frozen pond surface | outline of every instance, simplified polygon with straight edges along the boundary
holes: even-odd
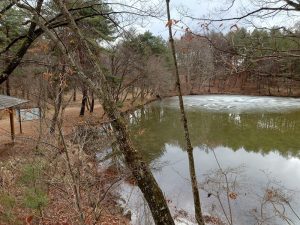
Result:
[[[229,96],[212,95],[208,96],[188,96],[184,98],[186,104],[192,143],[194,147],[194,153],[198,180],[201,184],[201,193],[202,207],[205,214],[219,217],[226,222],[226,218],[222,212],[218,199],[210,193],[219,193],[219,197],[228,215],[228,208],[226,204],[226,189],[224,189],[224,177],[216,172],[219,168],[216,160],[216,156],[223,171],[227,171],[230,182],[232,181],[229,192],[236,194],[236,198],[230,199],[234,224],[241,225],[257,224],[257,220],[262,216],[264,220],[262,224],[278,225],[287,224],[274,213],[274,208],[271,204],[263,202],[268,198],[272,200],[282,198],[288,201],[295,211],[300,215],[300,196],[299,192],[300,170],[300,100],[291,98],[256,97],[248,96]],[[135,112],[130,116],[132,135],[137,146],[142,150],[142,154],[153,168],[154,174],[170,205],[173,215],[177,217],[177,224],[193,224],[193,203],[191,189],[189,182],[189,172],[182,127],[180,117],[177,98],[170,98],[152,104]],[[133,224],[152,224],[149,213],[138,188],[124,184],[120,190],[126,201],[125,206],[132,211]],[[287,205],[284,212],[296,225],[300,223]],[[281,211],[280,204],[275,205]],[[259,214],[263,208],[263,215]]]
[[[266,112],[279,112],[300,109],[300,99],[296,98],[269,97],[246,96],[237,95],[203,95],[199,96],[184,96],[184,102],[187,110],[195,109],[195,110],[199,109],[217,112],[232,112],[236,113],[247,112],[259,112],[257,111]],[[164,100],[166,107],[171,107],[178,108],[177,97],[172,97]]]

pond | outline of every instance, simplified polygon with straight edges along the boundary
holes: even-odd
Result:
[[[197,174],[201,189],[201,203],[204,214],[219,218],[227,224],[231,217],[234,223],[239,225],[258,224],[300,224],[299,216],[300,212],[300,194],[299,190],[300,172],[300,99],[288,98],[218,95],[204,95],[202,96],[188,96],[184,97],[194,153]],[[169,203],[172,213],[177,219],[177,224],[193,224],[193,201],[189,177],[189,171],[184,138],[177,98],[173,97],[159,102],[156,102],[136,111],[130,115],[131,132],[136,146],[141,150],[144,157],[153,169],[154,174]],[[137,187],[124,183],[121,188],[122,195],[125,201],[124,206],[132,212],[133,224],[152,224],[150,214]]]

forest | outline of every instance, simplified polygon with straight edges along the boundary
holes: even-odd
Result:
[[[137,225],[207,224],[226,225],[263,225],[300,224],[300,198],[297,181],[300,176],[300,72],[300,0],[215,0],[211,4],[192,1],[94,0],[1,0],[0,6],[0,224],[82,225],[130,224]]]

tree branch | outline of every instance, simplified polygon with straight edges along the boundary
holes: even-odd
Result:
[[[16,3],[12,2],[11,3],[7,5],[7,6],[2,9],[1,8],[0,15],[1,16],[7,11],[11,9],[15,4]]]

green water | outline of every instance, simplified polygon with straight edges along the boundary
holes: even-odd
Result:
[[[266,154],[272,151],[277,151],[283,156],[298,156],[300,148],[300,126],[296,126],[300,123],[300,111],[287,112],[283,113],[254,113],[230,114],[220,112],[216,113],[200,111],[188,111],[188,118],[191,135],[192,144],[195,146],[205,145],[211,148],[221,145],[231,148],[235,151],[243,147],[249,152],[258,152],[262,154]],[[160,156],[165,143],[176,142],[180,147],[184,149],[185,143],[183,137],[183,131],[178,110],[156,106],[150,106],[141,111],[142,115],[138,124],[134,127],[133,131],[136,142],[150,160]]]
[[[235,168],[242,168],[242,172],[233,175],[239,184],[234,191],[238,193],[238,199],[232,200],[233,216],[237,224],[256,224],[252,216],[248,214],[260,205],[259,204],[266,188],[276,188],[281,187],[289,191],[284,192],[290,197],[295,210],[300,212],[300,201],[298,188],[300,179],[300,105],[299,99],[268,98],[240,96],[193,96],[185,98],[187,114],[195,158],[196,167],[199,183],[207,182],[207,176],[212,174],[218,167],[213,151],[214,151],[222,169]],[[160,168],[153,170],[158,182],[168,199],[172,200],[171,206],[173,213],[179,208],[187,211],[192,219],[193,209],[191,190],[189,183],[188,165],[182,126],[176,98],[171,98],[161,102],[157,102],[137,111],[130,116],[131,132],[135,144],[142,152],[144,157],[151,166]],[[215,199],[207,197],[207,191],[201,190],[202,206],[205,213],[216,215],[224,219]],[[278,219],[273,219],[262,224],[287,224]],[[131,203],[138,200],[137,193],[129,205],[132,208],[139,203]],[[294,224],[300,224],[299,220],[287,212],[290,217],[294,219]],[[135,224],[150,224],[150,222],[142,222],[136,218]],[[272,213],[272,208],[268,208],[266,212]],[[124,187],[127,192],[129,187]],[[209,188],[217,188],[213,186]]]

